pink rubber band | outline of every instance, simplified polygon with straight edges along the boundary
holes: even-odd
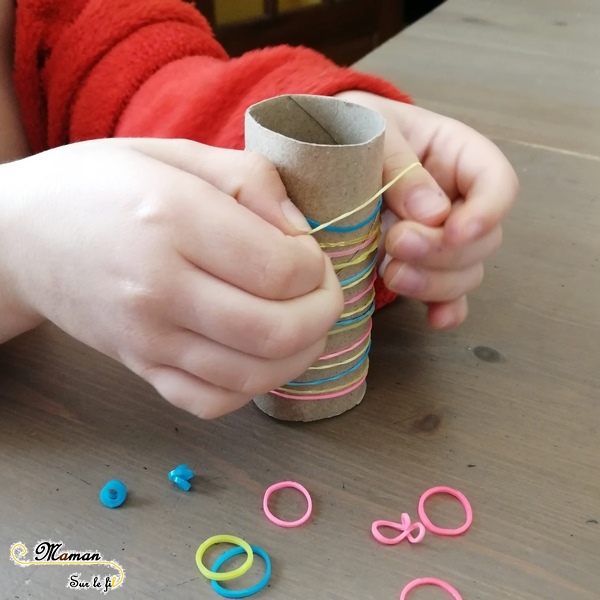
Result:
[[[394,545],[399,543],[405,539],[412,544],[420,543],[424,538],[426,530],[422,523],[417,522],[413,524],[407,513],[402,513],[400,523],[391,522],[391,521],[380,520],[373,522],[371,529],[372,534],[377,541],[386,545]],[[385,536],[379,531],[379,527],[387,527],[402,532],[398,536],[391,538]],[[418,530],[418,535],[412,535],[413,530]]]
[[[437,578],[420,578],[412,581],[408,584],[405,587],[402,591],[400,596],[400,600],[405,600],[409,592],[418,587],[426,586],[427,585],[439,587],[450,594],[454,600],[463,600],[459,592],[452,586],[448,583]]]
[[[336,258],[350,255],[355,253],[367,247],[374,242],[379,232],[376,233],[376,234],[369,237],[368,239],[356,246],[353,246],[347,249],[331,252],[325,252],[331,258]]]
[[[284,481],[271,485],[265,492],[263,502],[263,510],[267,518],[273,523],[279,526],[289,528],[294,528],[302,525],[309,519],[312,513],[312,499],[307,489],[299,483],[291,481]],[[301,492],[307,500],[307,510],[304,516],[295,521],[284,521],[274,516],[268,506],[268,502],[272,493],[285,488],[292,488]]]
[[[372,321],[369,326],[367,331],[361,339],[352,345],[339,351],[326,355],[320,357],[319,360],[322,361],[331,359],[340,356],[353,350],[361,346],[364,341],[368,338],[371,332],[372,328]]]
[[[367,374],[366,374],[357,382],[349,387],[330,394],[308,395],[296,395],[283,393],[274,389],[270,393],[283,398],[302,401],[319,400],[326,400],[339,397],[349,393],[359,388],[364,382],[366,380]]]
[[[344,302],[344,305],[348,305],[352,304],[360,299],[369,293],[373,288],[375,283],[376,277],[375,273],[368,287],[364,290],[355,296]]]
[[[418,512],[420,519],[424,526],[431,532],[437,535],[444,536],[455,536],[460,535],[467,531],[471,525],[473,520],[473,513],[471,505],[465,495],[458,491],[448,487],[442,486],[438,486],[430,489],[423,493],[419,501]],[[425,511],[425,503],[427,499],[436,494],[448,494],[459,500],[465,511],[466,517],[465,523],[460,527],[456,529],[445,529],[434,525],[428,517]]]

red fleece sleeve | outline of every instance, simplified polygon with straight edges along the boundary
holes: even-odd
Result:
[[[129,136],[143,133],[159,137],[184,137],[212,145],[233,148],[243,148],[244,111],[252,104],[277,95],[293,93],[330,95],[349,90],[362,90],[406,102],[411,100],[392,85],[378,78],[337,66],[320,54],[307,48],[280,46],[250,52],[239,58],[224,61],[210,57],[192,57],[176,61],[166,66],[149,79],[134,96],[123,114],[116,130],[117,135]]]
[[[337,66],[320,54],[309,49],[283,46],[251,52],[231,60],[214,38],[206,19],[189,4],[178,0],[20,0],[17,5],[15,82],[30,143],[35,152],[71,142],[117,136],[185,138],[221,147],[244,148],[244,114],[249,105],[280,94],[296,93],[332,95],[349,90],[362,90],[404,102],[411,100],[391,84],[379,78]],[[377,281],[377,304],[381,306],[395,297]]]

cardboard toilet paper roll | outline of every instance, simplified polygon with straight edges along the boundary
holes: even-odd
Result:
[[[385,120],[381,115],[364,107],[335,98],[303,95],[288,95],[270,99],[248,108],[245,120],[246,149],[263,154],[276,166],[290,198],[306,217],[318,223],[325,223],[359,206],[375,194],[382,186],[383,151]],[[302,391],[305,395],[328,388],[326,384],[310,383],[336,379],[328,385],[341,391],[367,374],[369,358],[360,350],[368,348],[371,327],[373,267],[377,252],[375,244],[371,244],[352,255],[331,258],[340,281],[352,282],[344,292],[346,303],[344,313],[352,316],[342,322],[352,325],[336,326],[330,332],[324,356],[337,353],[362,341],[355,351],[329,360],[321,360],[293,383],[294,388],[283,386],[284,390]],[[279,420],[311,421],[339,415],[360,403],[366,392],[366,382],[362,382],[355,390],[335,398],[319,400],[288,399],[271,393],[253,399],[260,409]],[[379,230],[379,215],[373,215],[378,203],[373,203],[335,225],[347,228],[365,224],[349,232],[332,231],[328,228],[313,235],[326,251],[339,242],[374,238]],[[356,355],[356,360],[328,368],[329,364],[336,365]],[[357,263],[344,267],[352,258]]]

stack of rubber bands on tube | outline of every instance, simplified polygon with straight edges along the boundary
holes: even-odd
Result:
[[[331,259],[344,294],[344,311],[329,333],[326,351],[303,375],[254,401],[267,414],[282,420],[311,421],[341,414],[358,404],[365,395],[371,343],[372,316],[375,308],[375,276],[381,230],[381,212],[383,192],[419,163],[412,165],[382,189],[383,151],[385,120],[381,115],[364,107],[333,98],[314,96],[282,96],[253,105],[246,114],[246,148],[267,156],[276,166],[290,198],[305,215],[312,229],[311,234]]]

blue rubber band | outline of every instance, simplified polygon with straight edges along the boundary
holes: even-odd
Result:
[[[348,369],[334,376],[318,380],[303,382],[288,382],[285,387],[292,386],[296,387],[316,385],[331,382],[338,380],[351,373],[358,369],[367,360],[369,351],[371,346],[371,340],[365,349],[364,354],[357,363]]]
[[[227,598],[236,599],[245,598],[253,595],[265,588],[269,581],[271,576],[271,562],[267,553],[259,547],[255,546],[251,546],[253,553],[263,558],[266,567],[265,574],[261,580],[253,586],[243,590],[230,590],[223,587],[216,581],[212,579],[211,583],[214,591],[223,597]],[[227,551],[219,557],[216,560],[211,567],[213,571],[217,571],[221,566],[231,558],[244,552],[244,548],[236,547]]]
[[[121,505],[125,501],[127,494],[126,486],[120,480],[111,480],[101,489],[99,494],[100,500],[107,508],[115,508]]]
[[[324,228],[323,231],[328,231],[332,232],[345,233],[354,231],[359,229],[366,225],[377,217],[382,206],[383,200],[381,196],[375,209],[366,219],[359,223],[355,225],[349,226],[339,226],[331,225]],[[307,221],[312,228],[316,228],[322,224],[308,218],[307,217]]]
[[[372,261],[365,268],[355,275],[351,277],[344,280],[340,280],[340,285],[343,286],[352,283],[360,278],[374,268],[377,260],[377,253]]]
[[[333,325],[336,327],[351,324],[367,318],[373,315],[375,308],[375,303],[373,300],[366,311],[355,317],[338,321]]]

